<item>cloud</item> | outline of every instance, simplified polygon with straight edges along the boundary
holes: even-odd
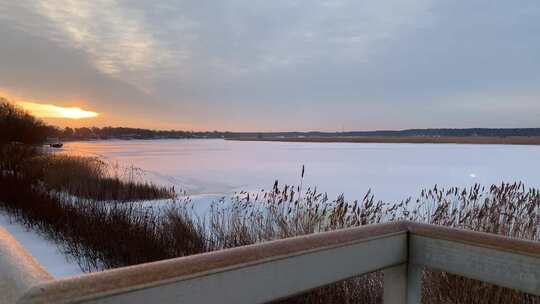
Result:
[[[97,69],[105,74],[127,78],[124,80],[134,80],[129,78],[129,73],[143,73],[161,66],[167,63],[169,54],[146,28],[145,22],[142,12],[130,9],[128,5],[122,5],[116,1],[112,0],[80,1],[66,0],[39,0],[35,1],[22,1],[18,4],[11,4],[12,8],[18,5],[34,18],[39,15],[45,19],[40,27],[33,26],[31,20],[18,18],[15,22],[22,28],[44,36],[68,48],[79,49],[86,52]]]
[[[421,26],[428,21],[428,11],[431,1],[416,0],[364,1],[260,1],[237,0],[213,4],[210,8],[204,5],[178,5],[175,11],[188,26],[172,36],[196,37],[189,41],[192,55],[204,60],[197,61],[197,65],[214,73],[230,76],[250,75],[270,70],[307,64],[345,62],[349,64],[366,61],[383,44],[394,39],[409,29]],[[179,39],[182,44],[187,41]]]
[[[270,69],[326,61],[366,61],[381,43],[393,39],[409,27],[415,27],[422,24],[430,4],[428,0],[352,1],[255,1],[239,0],[208,5],[200,3],[164,1],[155,5],[145,1],[123,1],[107,0],[85,1],[61,0],[36,0],[7,4],[5,11],[24,10],[26,14],[43,17],[46,21],[42,26],[36,26],[26,18],[15,18],[11,20],[26,30],[39,33],[65,46],[83,50],[88,54],[97,69],[105,73],[138,83],[146,78],[154,76],[162,71],[187,80],[193,72],[207,74],[217,73],[225,78],[249,75]]]

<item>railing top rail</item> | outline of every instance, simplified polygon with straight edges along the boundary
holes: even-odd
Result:
[[[483,247],[525,255],[540,257],[540,242],[514,238],[511,238],[506,236],[489,233],[472,231],[470,230],[453,228],[437,225],[417,223],[413,222],[404,223],[411,234],[461,243],[472,245],[478,247]]]
[[[35,298],[50,300],[76,298],[80,299],[97,294],[106,294],[110,291],[115,292],[136,287],[147,287],[187,278],[191,275],[199,275],[217,269],[227,269],[255,263],[259,263],[272,259],[310,252],[345,246],[364,241],[407,232],[406,222],[394,222],[375,225],[370,225],[354,228],[295,237],[246,246],[212,252],[172,259],[109,270],[61,279],[36,286],[29,291],[24,297],[25,301]]]
[[[408,233],[414,236],[421,236],[467,244],[479,247],[485,247],[529,256],[540,257],[540,242],[529,241],[510,238],[498,235],[432,225],[401,221],[360,227],[296,237],[225,250],[167,260],[121,268],[42,283],[35,286],[26,293],[22,300],[43,299],[57,300],[62,299],[81,299],[98,294],[105,295],[172,282],[192,276],[199,276],[212,271],[233,269],[247,265],[261,263],[271,260],[275,260],[309,252],[313,252],[346,246],[356,243],[403,233]]]

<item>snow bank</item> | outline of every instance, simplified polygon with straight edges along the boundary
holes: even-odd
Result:
[[[63,277],[81,274],[83,272],[77,264],[77,263],[68,260],[55,243],[47,239],[35,231],[29,229],[11,219],[7,214],[0,212],[0,225],[16,238],[17,241],[26,248],[31,255],[54,277]]]

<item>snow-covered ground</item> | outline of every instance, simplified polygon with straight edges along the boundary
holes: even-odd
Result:
[[[305,184],[315,186],[321,191],[326,191],[331,198],[343,192],[347,198],[354,199],[361,198],[371,187],[377,198],[385,200],[401,200],[410,196],[416,196],[422,188],[437,185],[450,186],[469,186],[477,182],[488,185],[495,183],[521,181],[532,187],[540,187],[540,175],[537,170],[540,166],[540,146],[425,144],[330,143],[305,143],[249,142],[198,139],[194,140],[119,140],[66,143],[64,151],[101,156],[126,166],[133,165],[147,171],[147,177],[159,183],[174,184],[193,195],[228,195],[233,191],[244,190],[253,191],[270,188],[276,178],[282,183],[298,185],[302,165],[306,166]]]
[[[83,272],[75,262],[67,260],[65,256],[59,250],[58,246],[53,242],[47,239],[43,236],[34,231],[28,229],[22,225],[10,219],[9,216],[2,212],[0,212],[0,225],[16,238],[18,242],[22,244],[30,253],[49,273],[55,277],[65,277],[80,274]]]

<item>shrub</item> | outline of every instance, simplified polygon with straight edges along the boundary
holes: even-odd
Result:
[[[18,142],[26,144],[39,144],[45,142],[50,127],[46,126],[42,121],[37,119],[28,113],[5,99],[0,97],[0,145],[12,142]]]

